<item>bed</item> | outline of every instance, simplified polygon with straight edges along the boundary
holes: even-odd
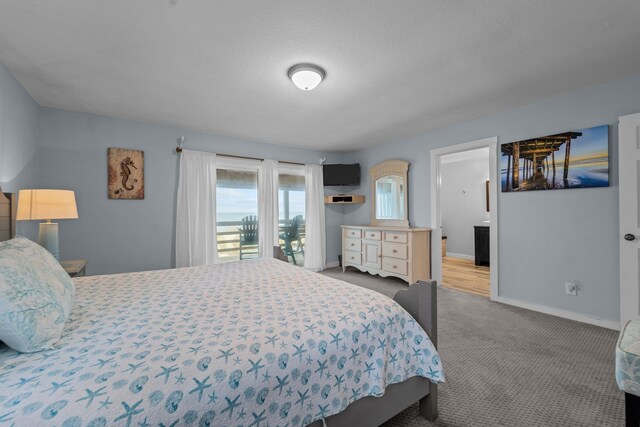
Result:
[[[435,284],[422,282],[398,293],[395,302],[380,294],[271,259],[256,259],[211,266],[75,278],[76,301],[61,339],[53,349],[26,355],[0,345],[0,425],[122,426],[217,425],[269,426],[286,425],[378,425],[419,400],[422,415],[433,420],[437,415],[437,384],[445,379],[436,349]]]

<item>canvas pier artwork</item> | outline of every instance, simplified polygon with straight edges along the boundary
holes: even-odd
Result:
[[[599,187],[609,186],[608,124],[578,131],[563,133],[502,144],[501,149],[501,183],[503,192]]]

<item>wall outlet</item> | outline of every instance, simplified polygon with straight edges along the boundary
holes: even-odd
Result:
[[[565,283],[566,293],[568,295],[573,296],[577,296],[578,284],[575,282],[568,281]]]

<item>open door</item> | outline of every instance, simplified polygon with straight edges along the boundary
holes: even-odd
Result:
[[[621,327],[625,325],[627,321],[634,319],[640,319],[640,199],[640,114],[619,117],[619,200],[620,234],[620,306]]]
[[[431,255],[432,279],[437,281],[438,285],[442,285],[442,221],[441,178],[442,156],[487,147],[489,151],[489,195],[488,199],[490,212],[490,229],[489,234],[490,244],[489,255],[491,268],[490,273],[490,299],[495,300],[499,299],[498,267],[498,211],[497,194],[499,190],[500,177],[497,161],[498,140],[496,136],[484,139],[430,150],[431,174],[431,219],[432,223],[431,248]]]

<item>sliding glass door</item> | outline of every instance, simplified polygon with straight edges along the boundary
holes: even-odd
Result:
[[[292,165],[280,165],[278,189],[279,219],[279,242],[280,246],[293,265],[304,266],[305,226],[305,186],[304,167]]]
[[[258,171],[230,165],[226,167],[217,169],[216,213],[218,253],[219,262],[233,261],[258,257]]]
[[[250,160],[219,157],[217,162],[216,213],[218,260],[224,262],[255,258],[259,257],[259,190],[258,181],[261,162]],[[305,226],[305,187],[304,166],[285,164],[278,164],[278,220],[273,225],[278,231],[278,240],[275,244],[280,246],[292,265],[304,266]]]

